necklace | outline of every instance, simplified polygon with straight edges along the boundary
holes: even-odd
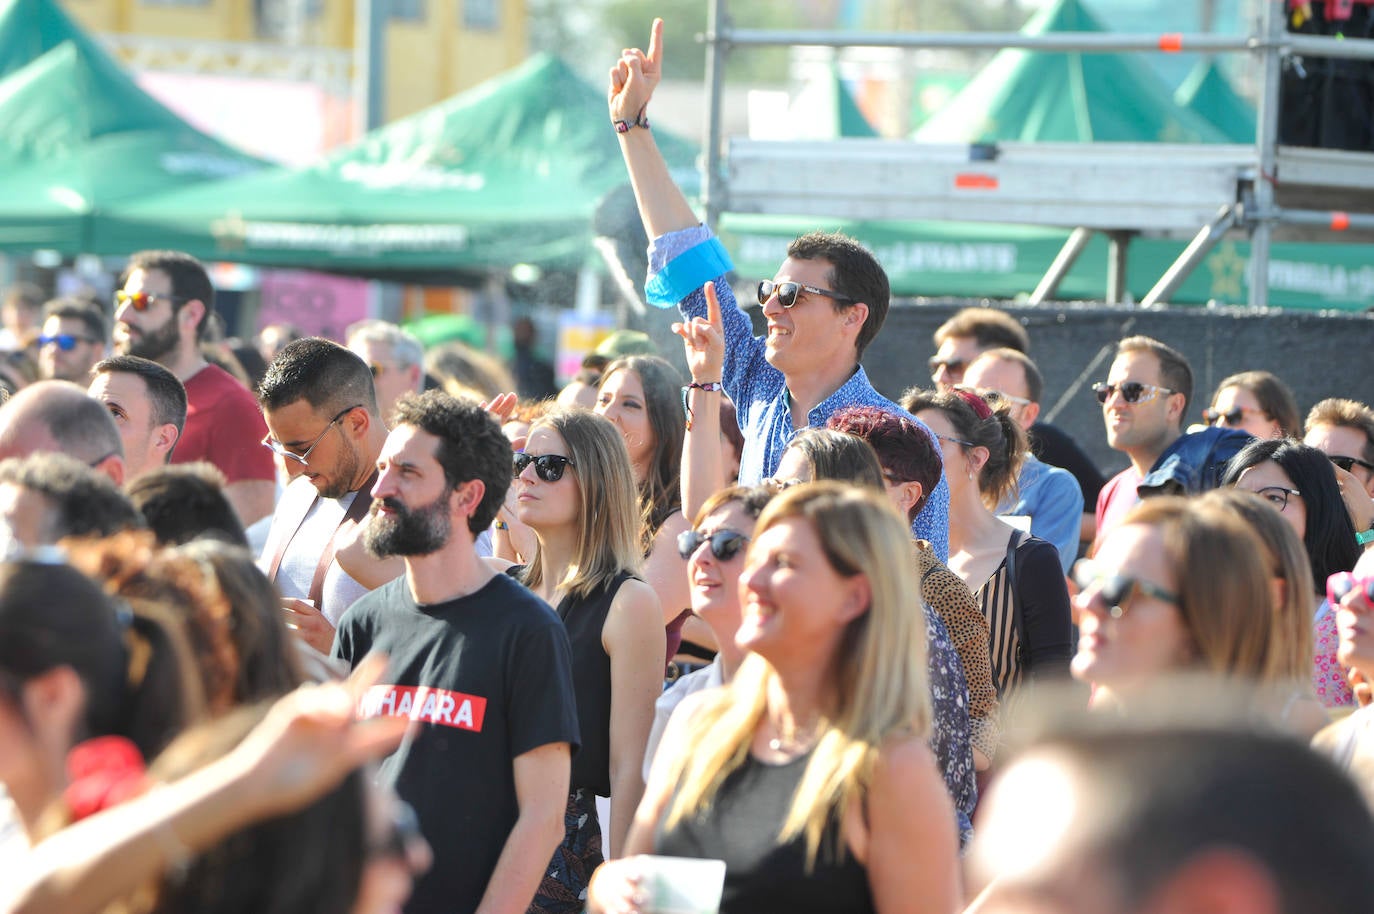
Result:
[[[793,755],[799,754],[810,748],[815,741],[821,726],[821,720],[817,719],[807,726],[803,728],[794,727],[789,730],[777,724],[773,723],[770,718],[770,725],[777,735],[768,740],[768,746],[771,751]]]

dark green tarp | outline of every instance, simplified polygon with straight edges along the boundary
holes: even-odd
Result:
[[[96,224],[111,207],[121,203],[253,171],[265,164],[195,129],[138,87],[122,67],[47,0],[13,0],[0,6],[0,130],[0,249],[17,250],[52,248],[71,255],[95,250]]]
[[[1202,59],[1194,68],[1175,92],[1174,97],[1177,103],[1190,109],[1218,129],[1231,143],[1252,143],[1256,142],[1257,120],[1254,106],[1239,95],[1213,59]]]
[[[606,192],[627,180],[616,134],[609,123],[604,92],[587,85],[556,57],[540,54],[518,67],[442,103],[377,130],[306,168],[272,170],[222,184],[154,199],[122,211],[98,242],[103,250],[168,244],[209,259],[371,273],[443,274],[481,271],[526,263],[550,269],[579,267],[590,255],[594,207]],[[686,142],[653,128],[669,162],[684,175],[690,175],[695,153]]]
[[[928,142],[1040,141],[1045,142],[1225,142],[1228,138],[1200,117],[1175,102],[1167,85],[1136,55],[1121,53],[1055,53],[1007,49],[1000,51],[947,105],[915,130],[914,138]],[[1022,30],[1026,34],[1104,31],[1100,22],[1077,0],[1061,0],[1035,14]]]

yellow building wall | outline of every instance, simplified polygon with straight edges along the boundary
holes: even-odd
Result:
[[[522,62],[528,56],[525,0],[499,0],[499,21],[496,30],[464,28],[461,0],[424,0],[425,20],[389,20],[386,40],[385,119],[389,121],[405,116],[454,95]],[[251,0],[208,0],[195,6],[167,6],[140,0],[63,0],[64,7],[85,27],[93,31],[213,41],[261,42],[256,31]],[[353,0],[323,0],[321,12],[305,29],[307,42],[331,48],[352,49],[355,29]]]

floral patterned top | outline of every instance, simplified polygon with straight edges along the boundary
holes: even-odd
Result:
[[[1314,650],[1313,685],[1318,701],[1326,708],[1346,708],[1355,706],[1356,702],[1347,677],[1347,671],[1337,658],[1339,639],[1335,617],[1326,600],[1323,600],[1317,611],[1313,624]]]
[[[928,741],[955,807],[961,849],[972,834],[971,817],[977,802],[977,791],[970,733],[968,691],[960,658],[952,643],[946,626],[930,604],[923,601],[923,611],[927,626],[927,669],[932,701],[932,725]]]

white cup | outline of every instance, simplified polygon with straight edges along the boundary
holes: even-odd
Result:
[[[642,855],[635,860],[639,864],[641,885],[650,894],[650,901],[645,910],[651,914],[717,914],[720,903],[726,866],[723,860]]]

